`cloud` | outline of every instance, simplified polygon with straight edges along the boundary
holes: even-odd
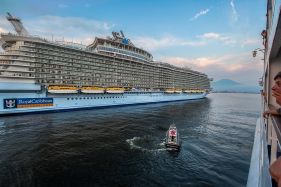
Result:
[[[235,7],[234,0],[231,0],[230,3],[232,10],[232,17],[233,21],[237,22],[235,21],[237,21],[239,16],[237,12]]]
[[[197,19],[201,16],[205,15],[206,14],[211,10],[209,9],[204,9],[206,10],[202,10],[194,15],[190,20],[191,21],[193,21]]]
[[[7,30],[1,27],[0,28],[0,33],[6,33],[7,31]]]
[[[64,9],[64,8],[68,8],[69,6],[65,4],[59,4],[58,7]]]
[[[140,46],[145,49],[150,50],[154,50],[158,49],[171,47],[178,46],[191,46],[195,47],[198,46],[202,46],[206,45],[206,43],[202,41],[190,41],[172,36],[166,36],[164,37],[159,38],[145,37],[137,37],[133,38],[134,43],[138,46]]]
[[[192,59],[179,57],[166,57],[161,60],[180,67],[188,67],[198,71],[206,73],[210,77],[214,78],[216,80],[227,78],[246,84],[252,85],[256,85],[258,79],[262,74],[262,62],[259,57],[254,59],[252,58],[250,53],[242,53],[238,54],[224,55],[220,57],[201,57]]]
[[[260,39],[255,39],[249,38],[247,39],[246,39],[241,42],[242,46],[251,45],[259,45],[260,44],[261,46],[262,42]]]
[[[208,32],[210,33],[204,33],[203,35],[197,36],[200,38],[210,40],[214,40],[223,42],[225,44],[235,44],[237,41],[231,37],[224,35],[212,32]]]
[[[26,21],[26,27],[30,32],[40,36],[48,37],[50,39],[53,35],[55,38],[55,40],[68,40],[80,43],[81,42],[85,44],[89,44],[93,41],[95,36],[105,36],[110,34],[111,30],[115,25],[110,23],[78,17],[70,17],[48,16],[43,16],[36,19]]]

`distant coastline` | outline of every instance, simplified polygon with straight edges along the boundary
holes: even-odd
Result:
[[[248,92],[244,91],[246,92],[236,91],[213,91],[210,93],[241,93],[254,94],[259,94],[259,92]]]
[[[211,86],[212,86],[213,93],[251,93],[258,94],[262,88],[257,85],[256,86],[252,85],[245,85],[235,81],[228,79],[222,79],[215,82],[213,82]]]

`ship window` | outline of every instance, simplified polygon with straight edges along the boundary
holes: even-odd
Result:
[[[67,98],[68,101],[70,98]]]
[[[74,98],[71,98],[71,100],[74,100]]]
[[[75,99],[78,100],[77,96]]]

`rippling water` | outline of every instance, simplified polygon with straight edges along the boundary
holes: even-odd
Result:
[[[4,117],[0,118],[0,186],[148,186],[245,186],[249,167],[256,119],[259,113],[260,103],[259,95],[249,94],[212,94],[203,100],[132,106],[115,108],[58,113],[40,114]],[[169,126],[174,121],[180,133],[183,147],[179,153],[172,153],[165,150],[163,143],[165,133]]]

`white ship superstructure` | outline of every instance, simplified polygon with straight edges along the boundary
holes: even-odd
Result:
[[[5,52],[0,54],[0,101],[0,114],[7,114],[29,112],[98,107],[172,101],[204,98],[210,90],[210,80],[205,74],[186,68],[180,68],[167,63],[154,61],[152,55],[148,52],[135,46],[130,40],[125,37],[122,31],[119,33],[113,32],[111,37],[105,39],[96,37],[93,43],[87,46],[66,42],[57,42],[51,41],[30,35],[23,26],[20,19],[12,16],[8,13],[7,18],[12,24],[18,34],[6,33],[1,33],[0,43]]]

